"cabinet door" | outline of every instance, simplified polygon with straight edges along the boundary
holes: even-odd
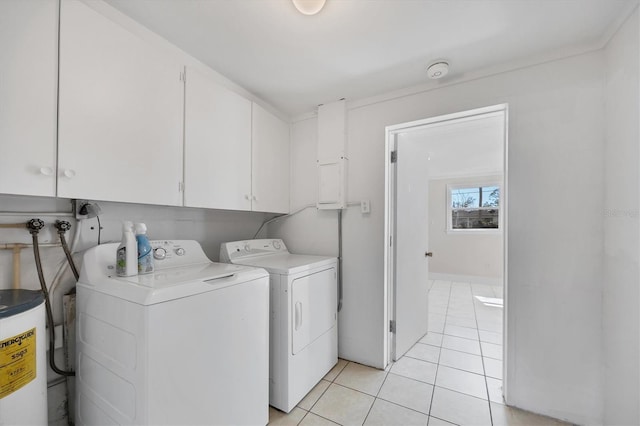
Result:
[[[188,67],[187,72],[185,107],[185,206],[237,210],[251,210],[251,102],[232,91],[218,84],[194,69]]]
[[[48,196],[55,196],[57,72],[58,0],[25,1],[21,0],[1,0],[0,8],[0,193]]]
[[[279,213],[289,213],[289,184],[290,168],[289,125],[255,103],[253,103],[252,126],[252,189],[253,193],[252,210],[257,211]]]
[[[137,35],[83,3],[75,0],[63,0],[61,5],[58,193],[60,197],[93,199],[169,205],[181,205],[183,118],[184,84],[181,77],[182,65],[148,43]]]

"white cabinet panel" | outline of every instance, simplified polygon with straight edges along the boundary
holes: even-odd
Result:
[[[180,77],[182,65],[150,45],[140,37],[81,2],[74,0],[63,0],[61,7],[60,56],[59,146],[58,161],[58,196],[168,205],[181,205],[183,118],[184,85]]]
[[[55,196],[57,72],[58,0],[25,1],[21,0],[1,0],[0,8],[0,193],[49,196]]]
[[[195,69],[187,68],[185,106],[185,206],[237,210],[251,210],[251,101],[216,83]]]
[[[290,168],[289,157],[290,153],[289,140],[289,125],[255,103],[253,103],[252,126],[252,187],[253,193],[252,210],[257,211],[280,213],[289,213],[289,184]]]

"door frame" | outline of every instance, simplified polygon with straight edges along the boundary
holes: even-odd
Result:
[[[383,318],[384,332],[383,347],[384,353],[383,357],[385,368],[395,356],[395,335],[390,329],[390,320],[395,318],[395,268],[396,262],[394,241],[395,237],[396,196],[396,163],[391,163],[391,153],[397,148],[397,135],[402,132],[421,130],[428,126],[440,124],[447,122],[461,120],[496,112],[504,112],[503,181],[502,191],[503,239],[503,297],[504,301],[503,318],[503,392],[506,400],[507,390],[507,382],[506,377],[508,358],[507,344],[508,330],[508,276],[507,272],[508,252],[508,125],[509,117],[508,103],[495,105],[398,124],[385,127],[385,207],[384,230],[384,313]]]

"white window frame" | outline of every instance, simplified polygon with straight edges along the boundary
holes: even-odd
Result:
[[[446,232],[449,234],[498,234],[502,233],[503,227],[503,184],[499,181],[471,181],[464,183],[446,184],[446,213],[447,217],[446,222]],[[452,205],[452,190],[463,188],[474,188],[477,187],[498,187],[500,195],[498,210],[498,228],[481,228],[471,229],[467,228],[461,229],[454,229],[452,226],[452,214],[453,210]]]

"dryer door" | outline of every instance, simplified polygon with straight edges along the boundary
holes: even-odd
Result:
[[[336,325],[337,319],[337,299],[336,268],[332,267],[306,276],[295,278],[291,285],[292,291],[291,320],[292,334],[292,354],[295,355]]]

